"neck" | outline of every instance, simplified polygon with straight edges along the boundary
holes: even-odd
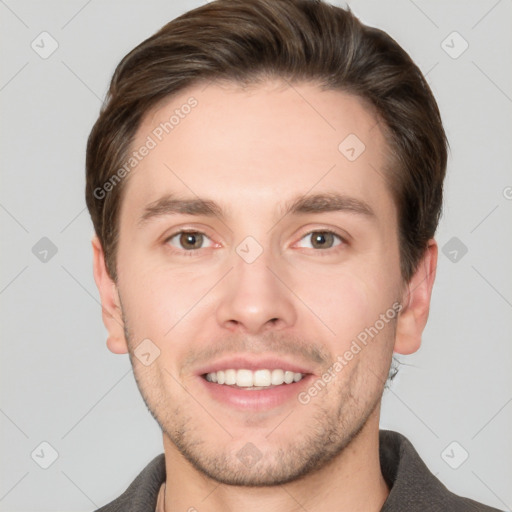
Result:
[[[233,512],[241,510],[248,512],[265,510],[265,512],[291,512],[307,510],[311,512],[330,510],[357,512],[379,512],[389,494],[389,490],[381,472],[379,457],[379,408],[377,408],[358,435],[327,465],[315,472],[283,485],[268,487],[250,487],[230,486],[217,482],[198,471],[183,457],[164,433],[164,441],[167,478],[165,490],[165,512],[173,512],[179,510],[209,512]]]

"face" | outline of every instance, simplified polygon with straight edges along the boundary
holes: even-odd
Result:
[[[188,89],[151,112],[140,126],[133,147],[152,146],[127,178],[120,215],[117,285],[126,341],[138,385],[148,407],[164,432],[164,441],[177,460],[182,456],[195,468],[219,482],[242,485],[275,485],[296,479],[333,461],[377,413],[393,350],[402,285],[400,273],[396,208],[382,175],[388,150],[375,114],[356,97],[337,91],[324,91],[312,84],[288,86],[273,81],[244,90],[236,85],[209,84]]]

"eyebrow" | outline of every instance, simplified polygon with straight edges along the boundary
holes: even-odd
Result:
[[[301,195],[287,202],[281,210],[281,218],[287,215],[316,214],[328,212],[346,212],[360,215],[370,218],[376,218],[375,214],[371,207],[363,200],[336,193],[319,193],[315,194]],[[210,199],[198,198],[184,198],[171,194],[167,194],[146,206],[137,223],[141,227],[154,219],[170,215],[183,214],[195,216],[217,217],[224,221],[227,216],[221,206]]]

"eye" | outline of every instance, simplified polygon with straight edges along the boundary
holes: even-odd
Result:
[[[196,250],[212,246],[213,245],[211,241],[207,236],[200,232],[196,231],[180,231],[167,238],[165,242],[176,248],[190,252]],[[203,245],[206,241],[209,245],[203,246]]]
[[[313,231],[305,235],[301,240],[306,240],[311,239],[308,245],[302,247],[317,249],[329,249],[342,244],[344,241],[340,236],[333,232],[327,230],[323,231],[319,230],[320,231]],[[336,244],[336,238],[339,241]]]

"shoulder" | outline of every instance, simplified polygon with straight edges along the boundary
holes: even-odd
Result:
[[[449,491],[430,471],[420,457],[411,443],[405,436],[393,431],[380,430],[380,459],[382,472],[391,490],[381,512],[397,512],[402,511],[413,512],[417,511],[444,512],[448,510],[452,512],[499,512],[498,509],[493,508],[464,497],[459,496]]]
[[[129,486],[123,494],[113,501],[95,511],[96,512],[154,512],[156,506],[158,494],[161,485],[165,480],[166,476],[165,467],[165,457],[163,453],[153,458]]]

